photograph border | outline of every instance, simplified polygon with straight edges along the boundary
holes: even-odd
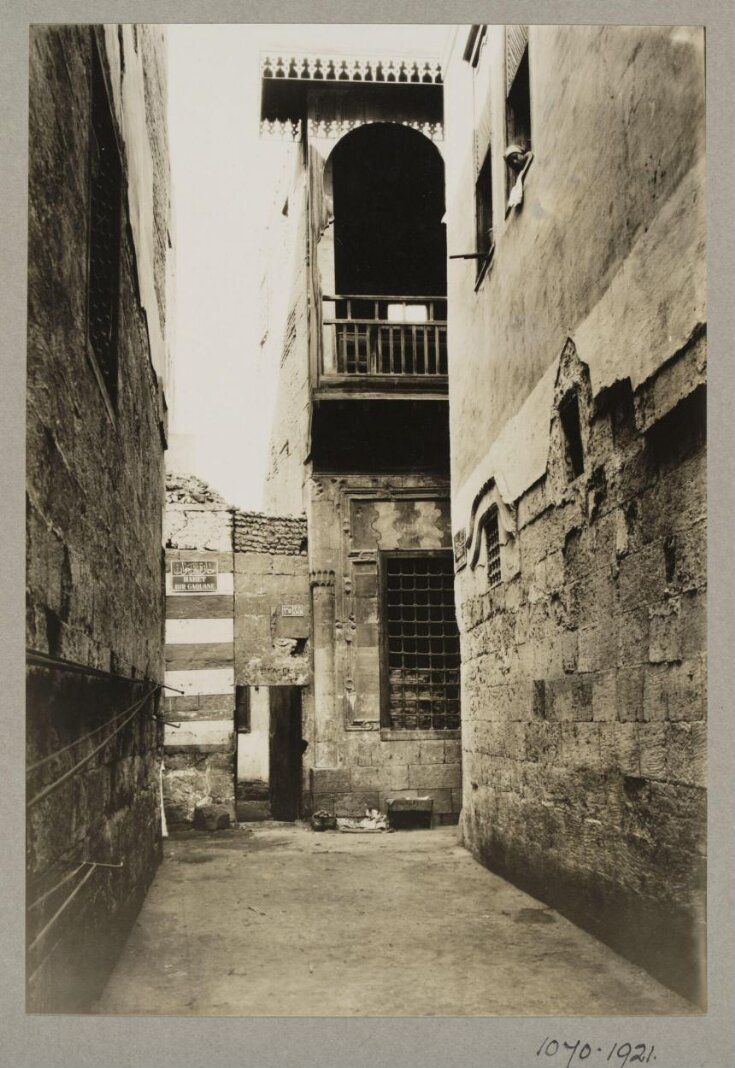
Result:
[[[735,485],[731,399],[735,394],[732,348],[735,326],[734,150],[735,6],[712,0],[509,0],[494,2],[379,0],[271,0],[270,4],[233,0],[39,0],[0,0],[2,54],[2,256],[3,388],[0,394],[4,462],[0,467],[3,547],[10,558],[0,625],[6,731],[6,773],[0,934],[4,948],[0,1066],[76,1068],[102,1064],[176,1068],[313,1065],[317,1068],[447,1066],[512,1068],[536,1064],[538,1047],[547,1035],[564,1041],[641,1042],[656,1044],[656,1068],[729,1068],[735,1061],[735,965],[732,905],[735,840],[732,831],[735,791],[733,711],[733,611],[735,588],[731,549]],[[31,23],[433,23],[481,23],[577,23],[702,25],[706,26],[708,214],[708,338],[709,342],[708,439],[711,444],[708,472],[708,573],[717,579],[708,588],[709,663],[708,938],[709,1008],[697,1017],[405,1018],[273,1018],[26,1016],[24,1010],[24,650],[20,647],[23,615],[27,180],[28,28]]]

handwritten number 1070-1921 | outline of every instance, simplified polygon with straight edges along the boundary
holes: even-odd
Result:
[[[614,1044],[607,1050],[579,1040],[575,1042],[562,1042],[546,1037],[536,1052],[536,1056],[554,1058],[560,1055],[560,1060],[568,1053],[565,1068],[571,1068],[576,1057],[577,1063],[585,1063],[591,1056],[590,1067],[595,1064],[604,1064],[608,1062],[618,1068],[626,1068],[626,1065],[635,1063],[646,1064],[656,1061],[655,1046],[642,1043],[634,1045],[628,1042]]]

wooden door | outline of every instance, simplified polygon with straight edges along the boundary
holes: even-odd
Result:
[[[302,761],[301,688],[296,686],[274,686],[269,688],[270,719],[269,738],[269,778],[272,819],[294,822],[301,814]]]

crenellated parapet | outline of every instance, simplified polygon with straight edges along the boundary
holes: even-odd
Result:
[[[263,78],[299,80],[438,85],[443,84],[441,64],[435,60],[420,60],[396,57],[361,57],[349,56],[339,57],[308,54],[277,56],[272,54],[261,57],[261,72]]]

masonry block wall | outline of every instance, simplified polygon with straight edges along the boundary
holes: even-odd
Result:
[[[293,258],[287,271],[268,266],[266,275],[289,290],[288,308],[271,309],[270,322],[276,339],[284,322],[292,340],[281,364],[273,427],[273,447],[266,486],[266,507],[307,515],[313,680],[303,691],[304,774],[308,809],[326,809],[338,816],[362,816],[366,808],[384,808],[390,797],[431,796],[438,823],[458,819],[461,797],[459,729],[397,730],[389,724],[382,690],[388,669],[380,632],[387,618],[380,591],[381,561],[386,553],[450,553],[446,382],[412,382],[416,388],[386,374],[374,381],[349,380],[336,389],[335,300],[345,281],[338,278],[335,211],[340,212],[333,151],[346,138],[375,133],[374,124],[401,123],[408,139],[425,140],[436,170],[431,181],[441,182],[442,124],[441,75],[436,62],[416,67],[402,57],[376,67],[375,83],[368,62],[365,76],[294,81],[291,87],[300,96],[280,97],[286,83],[264,64],[261,132],[300,142],[287,192],[289,243]],[[412,695],[416,708],[433,706],[429,670],[414,667]],[[389,281],[401,257],[391,250],[384,255],[385,275],[362,292],[395,293]],[[416,286],[426,264],[419,261],[401,283],[408,293],[437,292]],[[415,194],[436,203],[439,185]],[[439,256],[435,278],[444,278],[443,251]],[[277,202],[273,230],[284,229]],[[302,57],[287,64],[288,69],[302,69]],[[364,249],[354,248],[355,263],[364,255]]]
[[[167,691],[165,706],[168,722],[165,729],[164,769],[164,797],[167,822],[173,826],[192,823],[196,806],[209,803],[226,805],[234,820],[234,720],[235,698],[234,667],[234,573],[232,543],[232,512],[222,497],[194,475],[168,475],[164,532],[166,552],[166,683],[174,689]]]
[[[706,670],[706,553],[703,40],[692,28],[529,27],[532,153],[521,207],[506,209],[504,28],[490,26],[484,55],[475,69],[463,59],[460,38],[446,76],[449,246],[472,243],[475,138],[487,136],[494,164],[494,260],[479,284],[470,265],[449,273],[450,338],[462,361],[450,360],[452,503],[463,670],[463,827],[466,844],[489,866],[555,907],[692,999],[705,998]]]
[[[278,516],[238,511],[234,511],[235,621],[235,676],[237,685],[249,690],[250,723],[247,731],[239,731],[237,737],[237,819],[246,820],[270,818],[271,800],[269,785],[271,740],[269,698],[270,688],[276,686],[302,686],[302,714],[308,714],[311,677],[311,624],[306,521],[304,516]]]
[[[30,35],[28,342],[27,379],[27,644],[30,650],[27,713],[29,788],[27,881],[29,901],[28,1009],[44,1013],[83,1010],[101,990],[160,860],[159,697],[144,698],[163,677],[163,620],[161,522],[165,438],[166,278],[170,254],[164,36],[157,27],[35,26]],[[91,99],[95,61],[104,80],[97,83],[120,154],[120,240],[114,251],[117,279],[112,295],[117,314],[114,368],[105,382],[90,344],[87,319],[90,188]],[[74,887],[75,881],[85,883],[47,935],[41,932]],[[89,761],[40,801],[41,792],[87,757]],[[150,237],[157,229],[168,236],[154,256]],[[133,718],[112,718],[139,702]],[[91,868],[90,861],[123,865],[118,868]]]
[[[314,629],[314,699],[313,742],[305,756],[311,767],[311,802],[314,809],[325,809],[339,816],[362,816],[367,808],[385,809],[388,798],[432,797],[436,823],[456,822],[461,806],[460,731],[397,731],[387,726],[381,703],[381,653],[379,632],[386,612],[380,601],[378,558],[381,551],[449,550],[450,536],[447,484],[429,476],[351,476],[343,477],[313,476],[310,482],[309,512],[310,556]]]

